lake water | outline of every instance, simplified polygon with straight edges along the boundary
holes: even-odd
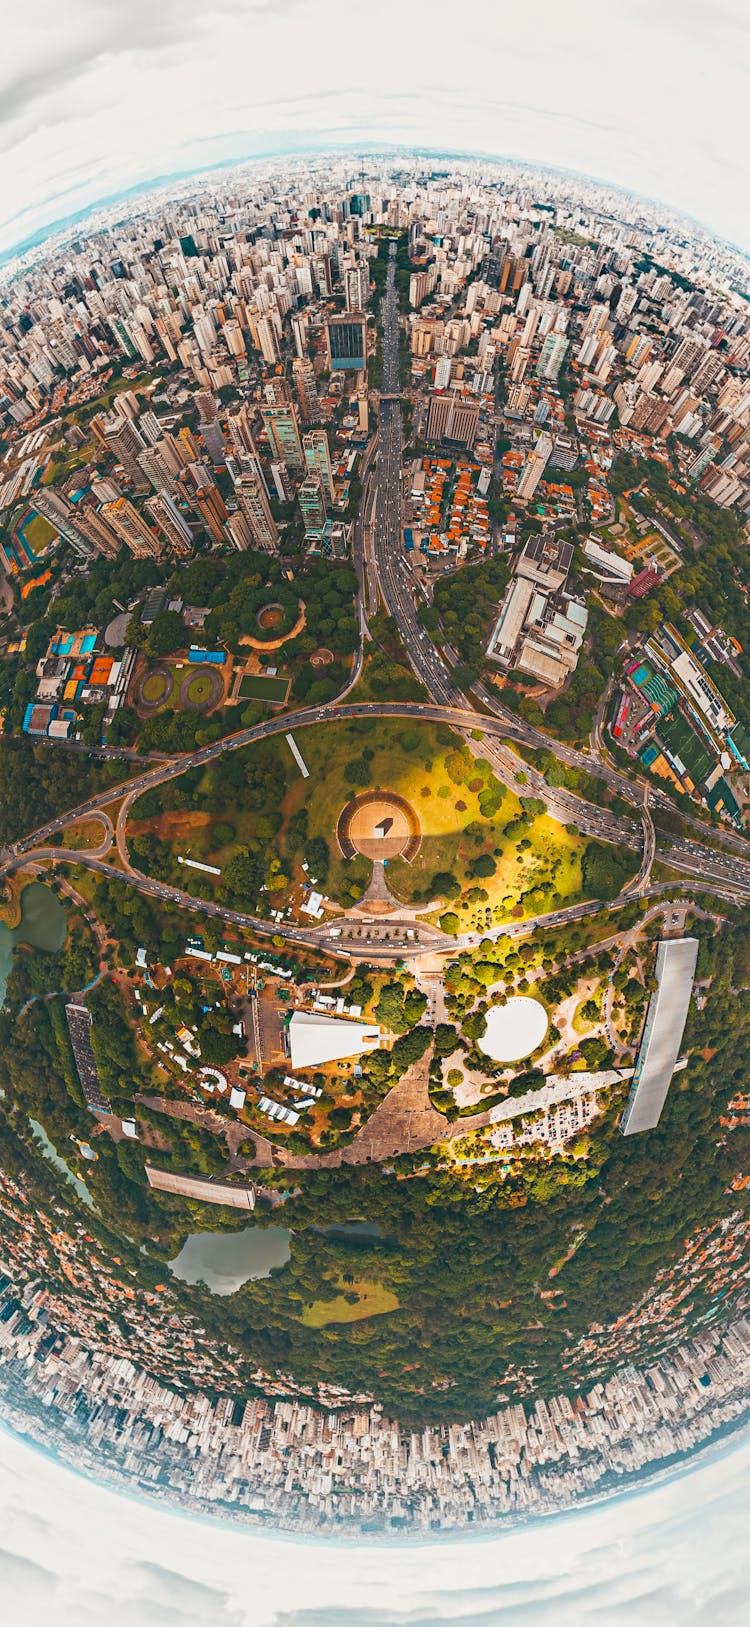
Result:
[[[67,927],[65,910],[59,899],[48,886],[38,882],[33,882],[24,888],[21,898],[21,920],[18,926],[12,930],[0,921],[0,1007],[4,1004],[8,977],[11,967],[14,950],[17,944],[26,944],[34,948],[54,952],[62,948],[66,937]]]
[[[197,1233],[190,1236],[176,1258],[169,1263],[175,1277],[191,1285],[202,1282],[213,1294],[230,1295],[247,1281],[268,1277],[273,1269],[283,1266],[289,1260],[291,1232],[286,1228],[274,1226],[266,1228],[251,1225],[240,1232],[230,1233]]]
[[[86,1205],[90,1208],[94,1207],[93,1200],[84,1181],[71,1170],[57,1151],[47,1134],[43,1126],[36,1120],[30,1117],[29,1122],[34,1137],[39,1143],[46,1158],[76,1191]]]
[[[380,1240],[382,1236],[380,1228],[376,1223],[363,1220],[353,1220],[348,1222],[333,1223],[325,1227],[314,1227],[310,1229],[321,1235],[329,1238],[355,1242],[360,1241],[364,1242]]]

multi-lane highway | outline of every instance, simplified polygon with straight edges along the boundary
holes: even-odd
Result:
[[[301,929],[260,921],[256,917],[207,903],[140,874],[130,866],[126,834],[127,818],[135,800],[144,791],[259,740],[311,726],[365,715],[446,722],[460,734],[474,755],[488,758],[497,777],[519,795],[539,798],[560,823],[574,825],[583,834],[642,851],[642,866],[624,896],[635,896],[649,888],[651,866],[657,858],[696,882],[743,901],[750,897],[750,845],[741,838],[725,838],[732,851],[720,851],[684,836],[657,845],[645,785],[632,781],[598,755],[565,746],[523,722],[480,685],[473,692],[484,709],[481,714],[469,707],[417,617],[411,576],[404,558],[401,533],[402,435],[398,387],[398,319],[392,247],[383,302],[383,390],[377,446],[376,488],[373,493],[371,471],[375,442],[368,447],[363,466],[363,503],[355,534],[355,559],[362,588],[359,605],[361,640],[352,676],[337,701],[274,717],[194,751],[158,763],[35,829],[0,855],[0,872],[18,868],[34,850],[38,861],[57,859],[82,864],[123,880],[145,892],[259,931],[279,933],[289,940],[332,949],[322,928]],[[377,608],[377,587],[395,620],[414,670],[431,698],[423,703],[344,703],[361,670],[367,614]],[[597,775],[630,800],[639,818],[612,813],[563,787],[550,786],[542,774],[513,751],[510,742],[554,751],[559,760]],[[108,835],[112,829],[106,809],[117,810],[115,834],[120,867],[106,863],[104,846],[82,853],[47,845],[72,822],[99,813]],[[390,952],[374,932],[365,952],[384,956]],[[669,799],[654,790],[652,802],[669,805]],[[389,920],[391,953],[399,938]],[[595,904],[578,907],[586,914],[599,907]],[[555,920],[575,918],[565,910]]]

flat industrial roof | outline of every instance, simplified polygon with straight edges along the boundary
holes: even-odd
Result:
[[[665,1102],[680,1049],[691,997],[699,944],[695,937],[660,941],[657,952],[656,968],[657,988],[650,1001],[630,1094],[621,1125],[622,1134],[629,1135],[656,1128]]]

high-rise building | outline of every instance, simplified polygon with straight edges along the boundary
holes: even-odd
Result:
[[[177,475],[159,445],[149,447],[139,455],[139,464],[154,491],[158,492],[171,486]]]
[[[118,413],[113,413],[107,417],[100,418],[97,422],[97,427],[107,447],[121,465],[128,477],[138,486],[145,485],[143,471],[139,462],[140,455],[146,448],[146,442],[134,424],[127,418]]]
[[[208,483],[198,485],[192,494],[192,504],[199,514],[201,519],[215,541],[221,543],[226,541],[225,528],[227,517],[227,510],[221,494],[216,486]]]
[[[553,381],[557,380],[568,349],[568,340],[562,335],[551,332],[544,338],[536,370],[538,378]]]
[[[288,405],[262,409],[262,417],[273,456],[283,461],[293,470],[303,471],[305,464],[296,413],[293,403]]]
[[[328,364],[331,371],[337,370],[358,371],[365,369],[367,353],[366,332],[366,317],[360,313],[351,312],[346,315],[330,317],[326,323],[326,330],[328,354]]]
[[[246,348],[240,324],[236,319],[228,318],[224,323],[221,329],[221,336],[224,341],[231,356],[238,359],[246,356]]]
[[[104,505],[102,512],[105,519],[119,538],[136,558],[159,557],[162,551],[162,543],[157,538],[139,512],[127,498],[121,496],[115,502]]]
[[[476,398],[464,397],[454,392],[447,394],[434,394],[430,396],[427,430],[427,440],[431,443],[445,442],[471,449],[476,438],[479,419],[480,404]]]
[[[538,439],[534,447],[529,453],[522,470],[517,489],[517,497],[521,500],[527,501],[532,497],[541,478],[552,451],[553,443],[551,437],[545,431]]]
[[[45,518],[82,558],[91,557],[92,546],[80,524],[80,515],[74,505],[63,494],[40,486],[33,494],[33,507],[36,512]]]
[[[308,357],[294,359],[292,369],[302,420],[305,424],[314,421],[318,414],[319,404],[314,367]]]
[[[303,518],[306,537],[321,537],[327,517],[323,484],[319,475],[308,475],[298,489],[298,500]]]
[[[170,494],[164,490],[146,500],[144,507],[166,543],[169,550],[175,557],[186,557],[192,552],[193,544],[192,534],[190,528]]]
[[[366,266],[358,265],[347,270],[344,276],[346,308],[348,312],[363,312],[367,305],[369,296],[369,274]]]
[[[335,494],[328,439],[326,430],[313,430],[303,435],[303,448],[306,467],[309,474],[316,474],[320,476],[324,490],[331,503],[335,500]]]
[[[279,534],[271,512],[267,496],[261,481],[255,473],[249,472],[241,474],[235,485],[235,493],[240,510],[248,522],[254,546],[265,551],[274,551],[278,548]]]
[[[259,347],[264,360],[270,365],[276,364],[279,360],[280,353],[276,331],[274,324],[269,317],[264,316],[257,321],[256,328]]]

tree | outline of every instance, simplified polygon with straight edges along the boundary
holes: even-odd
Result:
[[[152,657],[160,657],[171,654],[186,647],[186,631],[182,615],[173,610],[163,610],[156,615],[147,633],[145,648]]]

